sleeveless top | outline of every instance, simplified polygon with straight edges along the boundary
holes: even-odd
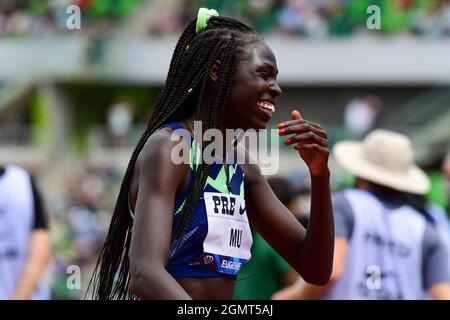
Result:
[[[324,299],[380,299],[384,300],[401,299],[423,299],[425,295],[421,268],[422,264],[422,244],[426,223],[425,219],[410,206],[406,205],[393,209],[387,207],[371,193],[360,190],[352,189],[344,191],[344,195],[350,203],[354,216],[354,227],[343,274],[327,293]]]
[[[0,300],[6,299],[10,298],[17,285],[29,252],[29,243],[35,218],[33,192],[29,174],[21,168],[13,165],[9,165],[2,176],[0,176]],[[32,300],[50,299],[50,292],[48,286],[40,279],[31,297]]]
[[[236,278],[237,273],[241,268],[251,257],[252,236],[247,216],[244,195],[244,174],[243,170],[236,161],[229,164],[215,163],[211,165],[207,180],[196,210],[193,214],[190,224],[176,251],[172,243],[169,252],[170,261],[166,266],[166,270],[175,278],[187,278],[220,277]],[[178,222],[188,194],[193,182],[195,166],[200,160],[201,152],[199,144],[195,141],[184,127],[178,123],[172,121],[159,129],[167,127],[171,129],[183,139],[180,143],[186,143],[189,148],[189,181],[188,186],[184,191],[175,201],[173,216],[173,229]],[[229,176],[228,181],[224,165],[228,166]]]

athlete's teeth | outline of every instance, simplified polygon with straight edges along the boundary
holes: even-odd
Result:
[[[274,105],[268,102],[262,101],[258,101],[257,103],[260,107],[265,109],[271,112],[275,112],[275,108]]]

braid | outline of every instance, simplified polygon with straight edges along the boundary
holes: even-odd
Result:
[[[135,165],[140,152],[151,135],[162,126],[170,122],[183,119],[195,112],[195,120],[200,120],[200,109],[208,76],[208,72],[216,59],[220,57],[223,62],[212,94],[211,105],[209,109],[208,128],[220,128],[222,117],[230,92],[238,59],[242,55],[247,52],[246,46],[259,38],[253,29],[233,19],[224,17],[212,17],[204,31],[197,35],[195,31],[196,20],[192,21],[181,34],[174,51],[165,84],[156,101],[154,110],[144,132],[132,154],[123,179],[117,199],[107,236],[88,288],[93,287],[92,297],[96,299],[136,299],[129,288],[130,278],[130,264],[129,255],[131,240],[133,220],[130,215],[128,198]],[[181,240],[188,228],[192,217],[195,212],[209,174],[210,166],[203,161],[195,167],[192,187],[188,193],[184,206],[180,213],[180,219],[173,229],[171,252],[169,259],[173,258],[181,244]],[[212,142],[207,142],[205,146]]]
[[[236,59],[234,52],[235,52],[235,42],[233,37],[225,49],[224,70],[219,75],[212,99],[212,105],[211,112],[208,123],[208,128],[219,128],[224,108],[226,104],[229,91],[232,81],[232,77],[226,77],[230,74],[234,74]],[[171,252],[174,254],[181,245],[182,236],[186,233],[191,221],[192,217],[196,210],[198,205],[198,200],[202,192],[208,176],[210,168],[210,165],[202,162],[199,168],[200,175],[197,183],[195,183],[196,179],[194,179],[193,192],[188,197],[185,204],[186,212],[181,216],[181,220],[178,224],[173,235],[173,241],[175,244]],[[213,142],[211,141],[207,141],[205,147]]]

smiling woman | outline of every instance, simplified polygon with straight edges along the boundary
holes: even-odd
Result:
[[[280,135],[292,134],[285,144],[293,144],[310,169],[312,181],[312,200],[310,224],[306,231],[283,204],[275,196],[256,164],[227,161],[229,153],[244,154],[244,159],[248,159],[247,151],[225,142],[216,163],[195,162],[197,153],[207,148],[211,141],[199,143],[193,128],[194,121],[201,121],[205,130],[216,128],[225,135],[226,129],[264,129],[275,110],[275,100],[282,92],[276,81],[278,71],[275,56],[263,39],[251,28],[231,18],[219,17],[215,11],[201,8],[197,17],[182,33],[175,49],[166,82],[159,97],[147,128],[132,155],[118,197],[107,238],[93,277],[94,299],[232,299],[237,271],[251,258],[250,250],[252,243],[250,224],[310,283],[322,285],[328,282],[332,264],[334,231],[329,187],[328,152],[327,137],[321,127],[303,120],[297,111],[293,111],[293,120],[279,124]],[[176,129],[187,129],[179,136],[188,147],[187,163],[178,164],[172,161],[171,155],[178,142],[171,139]]]
[[[264,129],[275,111],[275,99],[281,95],[281,90],[276,80],[278,72],[276,59],[272,51],[263,39],[253,34],[254,42],[248,45],[246,54],[240,59],[240,63],[237,66],[232,89],[230,94],[229,108],[224,114],[224,120],[233,128],[241,128],[245,130],[252,128],[255,129]],[[239,119],[235,118],[239,113]]]

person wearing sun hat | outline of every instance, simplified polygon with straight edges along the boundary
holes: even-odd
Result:
[[[308,285],[300,280],[291,287],[276,293],[274,299],[424,299],[428,297],[435,299],[450,299],[450,277],[448,265],[448,252],[436,230],[425,218],[408,203],[408,195],[425,195],[431,186],[427,176],[414,162],[414,155],[410,140],[404,135],[390,131],[379,129],[368,134],[363,141],[343,141],[336,144],[333,149],[333,154],[337,162],[345,169],[357,177],[357,188],[345,190],[333,196],[333,205],[335,225],[335,244],[333,270],[329,283],[321,287]]]
[[[414,164],[413,151],[409,139],[403,135],[395,132],[379,129],[369,134],[363,142],[353,141],[343,141],[336,144],[333,150],[333,153],[337,161],[342,167],[358,177],[379,185],[396,190],[400,192],[416,194],[423,194],[427,193],[430,187],[430,181],[426,174]]]

